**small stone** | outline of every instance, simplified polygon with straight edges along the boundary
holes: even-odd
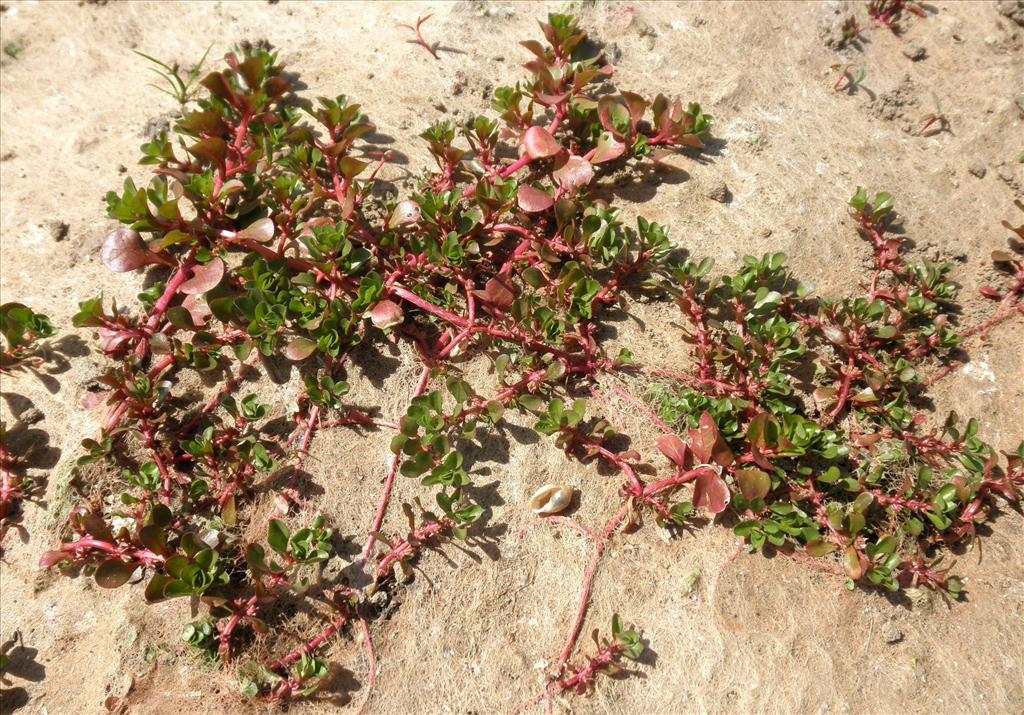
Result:
[[[52,239],[56,242],[63,242],[68,236],[70,225],[60,220],[53,219],[46,222],[45,226],[49,232]]]
[[[1024,1],[1020,0],[998,0],[996,7],[997,11],[1017,24],[1024,27]]]
[[[26,425],[31,425],[40,422],[45,418],[43,414],[37,407],[28,407],[17,415],[18,421]]]
[[[462,94],[468,82],[468,79],[465,73],[461,71],[456,71],[455,80],[451,87],[451,93],[456,96]]]
[[[340,557],[336,557],[328,560],[323,567],[321,576],[324,581],[329,583],[341,580],[344,576],[344,572],[353,565],[352,561]]]
[[[763,238],[767,238],[771,236],[773,232],[771,228],[762,228],[759,232],[759,236]]]
[[[157,116],[148,120],[143,128],[142,134],[151,141],[156,140],[160,135],[169,131],[170,127],[170,122],[166,116]]]
[[[711,199],[718,202],[723,203],[727,202],[730,196],[729,189],[724,181],[717,181],[711,185],[710,189],[707,191],[706,196]]]
[[[894,644],[900,642],[903,638],[903,633],[893,622],[889,621],[882,627],[882,634],[887,644]]]
[[[911,41],[902,51],[906,57],[915,62],[925,59],[927,56],[927,52],[925,47],[916,41]]]
[[[986,167],[983,163],[979,162],[975,162],[970,165],[968,170],[971,174],[978,178],[982,178],[986,175],[987,171]]]
[[[446,105],[442,102],[436,102],[431,106],[436,110],[442,113],[447,113],[448,111]]]
[[[372,596],[370,596],[369,600],[378,610],[386,608],[390,601],[390,594],[382,589],[374,592]]]

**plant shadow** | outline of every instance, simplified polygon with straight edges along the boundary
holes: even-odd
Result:
[[[0,655],[7,661],[0,679],[0,685],[12,685],[15,681],[11,678],[37,683],[42,682],[46,676],[46,669],[38,660],[39,650],[35,648],[26,646],[21,632],[16,630],[11,637],[0,645]],[[28,704],[29,700],[29,693],[23,686],[0,688],[0,713],[12,713]]]

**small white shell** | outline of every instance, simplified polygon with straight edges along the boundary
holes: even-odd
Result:
[[[569,504],[574,492],[572,487],[553,484],[547,484],[538,489],[531,499],[530,504],[531,509],[535,514],[544,515],[555,514],[564,510]]]

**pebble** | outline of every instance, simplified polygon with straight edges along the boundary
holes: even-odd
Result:
[[[903,633],[893,622],[889,621],[882,627],[882,634],[887,644],[894,644],[900,642],[903,638]]]
[[[52,219],[46,222],[45,227],[49,232],[52,239],[56,242],[61,242],[67,239],[70,227],[68,223],[56,219]]]
[[[727,202],[729,197],[729,189],[724,181],[718,181],[713,183],[705,195],[711,199],[718,202],[723,203]]]
[[[985,165],[981,162],[974,162],[969,166],[968,171],[973,175],[978,178],[982,178],[986,175],[987,169]]]
[[[915,62],[925,59],[927,56],[927,52],[925,47],[916,41],[911,41],[907,46],[903,48],[902,52],[906,57]]]

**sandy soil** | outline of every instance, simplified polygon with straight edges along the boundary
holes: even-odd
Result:
[[[91,336],[69,327],[78,302],[101,293],[127,303],[142,286],[142,276],[112,276],[98,261],[99,244],[109,227],[101,197],[128,174],[140,178],[136,151],[152,124],[174,107],[146,84],[149,70],[131,48],[187,64],[213,43],[213,57],[240,40],[268,39],[316,95],[350,94],[408,158],[386,177],[399,183],[427,166],[415,137],[432,120],[486,110],[488,88],[518,80],[527,53],[512,41],[537,36],[536,16],[564,6],[542,3],[50,3],[4,1],[0,39],[21,49],[0,70],[0,284],[4,301],[17,300],[46,311],[68,337],[62,348],[79,356],[47,378],[4,378],[3,418],[35,405],[46,418],[18,439],[35,444],[34,463],[48,479],[45,500],[26,508],[21,530],[8,534],[1,571],[0,641],[22,631],[1,709],[29,713],[104,713],[104,698],[124,695],[132,713],[245,712],[235,681],[195,658],[178,639],[188,603],[143,608],[140,586],[99,593],[86,582],[39,574],[34,563],[53,542],[71,499],[66,486],[79,441],[98,427],[76,404],[103,359],[87,349]],[[1024,97],[1024,31],[989,2],[936,2],[928,19],[912,19],[903,38],[872,28],[862,49],[830,50],[827,37],[853,4],[660,4],[571,3],[614,58],[621,86],[697,99],[716,117],[717,151],[661,187],[638,182],[615,189],[626,210],[671,225],[675,242],[729,270],[746,254],[785,250],[798,274],[829,296],[849,291],[868,254],[847,220],[845,201],[857,185],[893,191],[915,253],[955,261],[968,323],[989,314],[976,289],[990,278],[989,252],[1006,244],[1000,219],[1020,220],[1012,200],[1024,196],[1024,117],[1013,101]],[[713,524],[674,539],[655,527],[615,538],[599,573],[585,633],[617,612],[641,626],[651,648],[632,677],[603,681],[593,695],[558,704],[577,712],[1022,712],[1024,700],[1024,517],[1006,508],[979,546],[959,559],[971,597],[952,609],[936,599],[910,603],[843,589],[840,582],[785,559],[737,553],[731,531]],[[423,557],[415,580],[395,596],[398,607],[375,626],[380,672],[368,712],[508,712],[540,691],[573,612],[589,549],[577,534],[537,528],[517,537],[530,520],[522,504],[539,484],[557,480],[582,489],[576,519],[601,524],[616,505],[617,480],[575,463],[513,426],[488,438],[472,458],[478,499],[489,508],[488,529],[466,549],[447,547]],[[1001,449],[1014,448],[1024,432],[1024,336],[1018,321],[969,346],[970,360],[935,391],[935,414],[956,410],[979,417],[982,434]],[[317,441],[308,463],[315,505],[329,515],[354,554],[386,469],[387,435],[334,432]],[[357,633],[346,634],[331,645],[332,683],[314,701],[293,708],[302,714],[355,707],[363,701],[367,667]],[[411,356],[397,350],[383,360],[356,360],[353,394],[375,399],[388,419],[401,412],[417,373]],[[640,344],[665,365],[679,359],[678,335],[659,306],[638,306],[617,327],[623,344]],[[394,26],[430,12],[424,34],[441,42],[436,63]],[[834,62],[864,66],[864,85],[854,94],[832,91]],[[939,100],[952,130],[923,138],[915,129]],[[297,391],[294,383],[262,386],[280,417]],[[279,640],[309,633],[308,613],[286,617]],[[397,500],[417,494],[415,482],[399,481]],[[707,197],[724,180],[730,196],[724,204]],[[922,46],[926,57],[914,62],[903,51]],[[696,572],[699,585],[687,596],[684,586]],[[624,413],[625,429],[644,432]]]

